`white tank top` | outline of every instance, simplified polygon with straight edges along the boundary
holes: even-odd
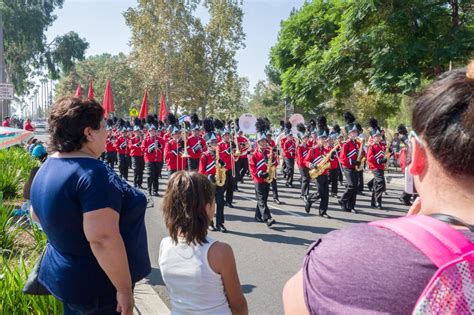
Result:
[[[211,245],[216,241],[208,237],[207,238],[208,243],[201,245],[187,245],[183,240],[179,240],[177,245],[173,242],[169,236],[162,240],[160,247],[159,260],[159,264],[162,276],[170,295],[172,308],[171,313],[175,315],[208,314],[232,314],[224,291],[224,287],[221,275],[213,271],[208,262],[208,251]]]

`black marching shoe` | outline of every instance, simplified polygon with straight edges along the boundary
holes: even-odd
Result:
[[[226,206],[230,208],[234,208],[233,204],[229,202],[226,202],[225,205]]]
[[[341,210],[345,211],[349,211],[346,206],[342,200],[338,200],[338,204],[340,205],[341,209]]]
[[[374,208],[376,207],[376,203],[373,201],[371,201],[371,207]]]
[[[408,206],[411,206],[412,204],[409,200],[405,199],[402,197],[400,197],[399,200],[400,201],[404,204]]]
[[[158,197],[159,195],[158,191],[154,191],[156,192],[153,192],[153,196],[154,196]]]
[[[338,198],[338,195],[336,194],[331,194],[331,197]]]
[[[266,220],[266,223],[268,227],[270,227],[276,222],[273,218],[269,218],[271,219]]]
[[[212,220],[209,226],[209,230],[212,231],[218,231],[218,229],[214,226],[214,222]]]
[[[226,233],[227,231],[226,227],[222,224],[218,224],[220,225],[217,225],[217,227],[221,232]]]
[[[309,201],[307,201],[305,205],[305,212],[308,213],[309,213],[312,205],[313,204]]]
[[[262,222],[264,222],[262,218],[260,217],[255,216],[254,218],[256,222],[264,223]]]
[[[276,204],[280,205],[281,203],[278,198],[274,198],[273,200]]]
[[[329,218],[331,217],[327,214],[327,210],[323,211],[319,211],[319,216],[322,217]]]
[[[358,211],[355,209],[350,209],[349,211],[355,214],[358,214]]]
[[[380,203],[376,203],[375,206],[376,208],[381,210],[382,208],[382,204]]]

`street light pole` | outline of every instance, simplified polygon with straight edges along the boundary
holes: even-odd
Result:
[[[3,23],[3,19],[1,11],[0,12],[0,83],[4,83],[5,81],[5,63],[4,48],[4,44]],[[5,116],[9,116],[8,115],[8,107],[5,115],[4,102],[5,101],[1,100],[1,107],[2,121]]]

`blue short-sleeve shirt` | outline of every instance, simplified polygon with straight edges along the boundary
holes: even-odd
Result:
[[[133,284],[145,277],[151,270],[144,219],[146,207],[146,198],[143,193],[129,185],[108,166],[99,160],[91,158],[64,158],[52,157],[45,162],[36,175],[31,188],[31,203],[48,238],[49,244],[39,272],[39,280],[61,301],[80,304],[93,302],[96,298],[109,299],[115,298],[116,290],[98,263],[85,236],[83,228],[83,213],[105,208],[112,208],[120,214],[120,232],[124,242],[127,254]]]

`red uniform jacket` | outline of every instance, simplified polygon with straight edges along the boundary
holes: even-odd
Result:
[[[111,140],[113,139],[109,137],[107,137],[106,144],[106,148],[105,146],[106,152],[116,152],[117,150],[115,146],[115,140]]]
[[[143,140],[141,140],[137,137],[133,137],[129,142],[130,157],[131,156],[143,156],[143,152],[141,147],[142,143]]]
[[[266,149],[263,153],[260,148],[256,148],[249,160],[249,166],[252,178],[255,183],[266,183],[265,179],[262,177],[262,173],[267,172],[267,168],[268,158],[269,154],[273,154],[273,165],[278,166],[278,160],[276,156],[270,149]]]
[[[357,161],[358,157],[358,153],[360,146],[360,145],[357,141],[349,140],[342,145],[342,148],[340,152],[339,157],[342,167],[348,169],[354,169],[355,167],[355,162]]]
[[[119,136],[116,141],[115,144],[117,151],[120,154],[126,155],[129,154],[128,145],[129,138],[128,137],[126,138],[122,136]]]
[[[297,167],[301,169],[307,167],[306,164],[305,160],[307,156],[310,149],[310,148],[308,145],[304,144],[300,144],[297,149],[296,159]]]
[[[333,170],[339,168],[339,162],[337,158],[333,158],[335,159],[332,159],[330,163],[331,165],[330,169]],[[336,154],[340,154],[339,153],[340,148],[336,150]],[[334,148],[332,147],[328,147],[328,150],[332,150]]]
[[[296,140],[292,139],[292,140],[287,139],[284,143],[283,148],[283,156],[286,158],[295,158],[296,156]]]
[[[24,130],[30,131],[34,131],[35,130],[31,123],[25,123],[24,126]]]
[[[147,137],[142,143],[142,149],[144,153],[144,158],[145,162],[162,162],[163,160],[163,152],[165,144],[163,138],[159,137]]]
[[[216,159],[214,154],[209,151],[206,151],[201,155],[198,170],[199,173],[207,176],[210,175],[215,175],[216,173]]]
[[[187,142],[188,140],[187,146],[188,144],[188,153],[190,158],[193,159],[199,159],[203,152],[205,152],[207,148],[206,147],[206,143],[203,137],[199,136],[198,138],[193,135],[189,136]]]
[[[237,141],[241,155],[240,155],[239,159],[244,159],[248,158],[248,154],[250,149],[250,144],[249,140],[245,137],[241,136],[237,136]],[[247,147],[246,149],[244,148]]]
[[[371,170],[384,170],[385,166],[385,165],[380,162],[381,159],[385,157],[385,147],[382,145],[378,144],[374,144],[369,147],[367,155],[367,159],[370,171]]]
[[[306,159],[306,164],[308,168],[312,168],[312,164],[316,164],[317,166],[321,165],[322,162],[330,150],[328,148],[316,146],[310,149]],[[330,169],[326,169],[321,175],[327,175]]]
[[[184,149],[181,144],[173,140],[171,140],[166,143],[164,152],[165,160],[169,170],[186,170],[187,168],[187,159],[183,159],[182,156],[182,150],[185,150]]]
[[[227,143],[223,141],[218,144],[219,148],[219,153],[220,159],[224,162],[226,170],[232,170],[232,158],[233,150],[231,147],[231,143],[229,142]]]

